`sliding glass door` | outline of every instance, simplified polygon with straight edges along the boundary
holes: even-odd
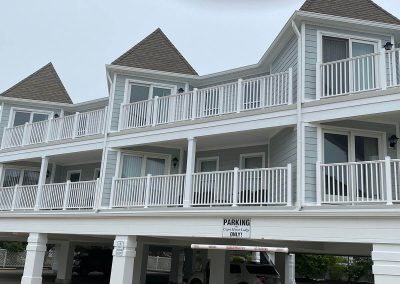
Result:
[[[135,177],[146,176],[147,174],[156,175],[163,175],[167,173],[167,169],[166,165],[168,160],[165,158],[146,155],[123,154],[122,161],[121,178]]]

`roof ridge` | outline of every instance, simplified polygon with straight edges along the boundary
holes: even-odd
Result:
[[[64,91],[64,95],[66,95],[70,102],[73,104],[73,102],[66,89],[63,83],[62,82],[62,81],[55,69],[51,61],[48,65],[50,65],[51,69],[51,72],[54,74],[57,81],[61,89]]]

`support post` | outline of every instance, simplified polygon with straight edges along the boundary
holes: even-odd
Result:
[[[287,166],[287,206],[292,206],[292,166],[290,162]]]
[[[322,84],[321,78],[322,80],[321,74],[321,70],[322,66],[320,62],[317,62],[316,65],[316,100],[320,100],[321,96]]]
[[[27,145],[28,143],[28,136],[29,138],[28,131],[28,124],[30,123],[26,122],[24,125],[23,135],[22,137],[21,146]]]
[[[240,78],[238,80],[237,98],[237,108],[236,112],[239,113],[240,113],[242,105],[242,98],[243,84],[243,80],[244,79]]]
[[[146,182],[145,197],[145,201],[144,208],[148,208],[149,204],[150,197],[151,183],[151,179],[152,175],[151,174],[147,174],[146,178]]]
[[[172,250],[171,271],[170,269],[169,283],[172,284],[182,284],[183,278],[183,268],[184,256],[184,252],[183,248],[175,247],[173,247]]]
[[[50,141],[51,132],[53,120],[53,118],[50,118],[48,121],[47,130],[45,140],[46,143]]]
[[[56,246],[57,271],[57,277],[55,283],[67,284],[71,282],[73,262],[74,255],[75,249],[75,245],[74,245],[69,242],[64,242]]]
[[[288,81],[288,104],[293,104],[293,69],[291,66],[288,71],[289,80]]]
[[[76,112],[74,116],[74,122],[73,129],[72,138],[76,138],[76,137],[78,133],[78,128],[79,116],[79,112]]]
[[[385,181],[386,181],[385,185],[386,189],[386,197],[387,205],[393,205],[392,196],[392,186],[391,167],[391,159],[388,155],[386,158],[385,156]]]
[[[188,145],[186,171],[185,182],[184,197],[183,206],[186,207],[190,207],[192,198],[193,184],[193,175],[195,168],[196,145],[196,138],[192,137],[188,139]]]
[[[149,245],[145,244],[141,241],[138,241],[137,246],[136,253],[138,257],[136,262],[135,262],[133,274],[133,280],[132,284],[145,284],[146,282],[146,275],[148,259],[149,249]]]
[[[295,282],[295,254],[275,253],[275,267],[280,275],[281,284],[294,284]]]
[[[153,126],[157,125],[158,119],[158,109],[159,105],[158,102],[159,98],[158,96],[155,96],[153,100],[154,105],[153,108],[152,127]]]
[[[69,195],[70,189],[70,185],[71,181],[69,179],[66,183],[66,186],[64,195],[63,206],[63,210],[66,210],[68,206]]]
[[[322,194],[321,189],[322,191],[321,184],[321,165],[320,161],[317,161],[316,164],[316,204],[317,206],[321,206],[322,202]]]
[[[114,243],[112,268],[110,280],[110,284],[132,283],[133,277],[134,264],[134,260],[136,255],[136,248],[137,244],[136,240],[136,236],[116,236]]]
[[[237,206],[238,200],[239,182],[239,169],[240,168],[236,167],[234,169],[233,187],[233,201],[232,206],[235,207]]]
[[[41,163],[41,167],[39,176],[38,187],[36,197],[35,205],[34,210],[36,210],[36,211],[40,209],[41,202],[41,198],[44,184],[46,183],[46,179],[48,167],[48,163],[49,161],[48,157],[44,156],[43,155]]]
[[[210,275],[209,284],[227,284],[229,272],[229,252],[224,250],[209,250],[208,253],[208,257],[210,261]]]
[[[195,120],[197,116],[197,101],[198,89],[196,88],[194,88],[193,91],[192,107],[191,116],[191,120]]]
[[[11,211],[14,211],[15,210],[16,200],[17,200],[18,188],[19,185],[17,183],[14,188],[12,202],[11,207]]]
[[[387,88],[387,81],[386,56],[386,50],[383,48],[382,48],[379,54],[379,70],[380,86],[382,90],[386,90]]]
[[[43,265],[45,256],[47,240],[47,235],[39,233],[30,233],[28,239],[28,243],[26,249],[26,255],[23,276],[20,284],[42,284],[42,277]]]

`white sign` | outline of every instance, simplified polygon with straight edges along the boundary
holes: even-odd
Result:
[[[115,255],[118,256],[123,256],[124,248],[124,241],[117,241],[115,249]]]
[[[251,232],[251,219],[245,218],[244,219],[240,218],[224,218],[223,220],[222,237],[227,238],[250,238]]]

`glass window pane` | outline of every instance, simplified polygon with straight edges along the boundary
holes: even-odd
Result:
[[[76,173],[70,173],[69,178],[70,181],[73,182],[79,182],[80,180],[80,173],[78,172],[74,172]]]
[[[348,58],[349,56],[349,44],[347,39],[336,38],[332,37],[328,37],[324,36],[323,39],[323,62],[325,63]]]
[[[217,171],[217,161],[215,160],[210,160],[206,161],[201,161],[200,164],[200,172],[208,172]]]
[[[14,186],[19,183],[21,172],[21,170],[19,169],[6,169],[4,173],[3,187],[9,187]]]
[[[262,168],[262,157],[258,156],[256,157],[245,157],[244,160],[244,168],[247,169],[253,169]]]
[[[25,170],[24,173],[22,185],[36,185],[38,184],[40,172],[38,171]]]
[[[369,54],[374,53],[375,47],[374,49],[374,44],[358,42],[353,42],[352,45],[352,56],[355,57]]]
[[[333,163],[348,162],[348,136],[339,134],[325,133],[324,138],[324,162],[327,163]]]
[[[160,97],[168,96],[171,95],[171,89],[155,87],[153,87],[153,98],[157,96]]]
[[[378,138],[356,136],[355,139],[355,155],[356,161],[366,161],[379,160],[379,142]]]
[[[150,90],[149,86],[137,85],[131,85],[130,103],[135,102],[147,100],[149,99],[149,90]]]
[[[122,171],[121,176],[122,178],[133,177],[137,177],[141,176],[141,170],[143,157],[128,155],[124,155],[123,158]]]
[[[146,165],[145,174],[159,175],[163,175],[165,172],[165,159],[153,158],[147,158],[146,161]]]
[[[36,122],[43,121],[48,119],[48,115],[47,114],[43,114],[35,113],[34,112],[32,122]]]
[[[21,112],[17,111],[19,112],[15,112],[15,114],[13,126],[16,126],[23,125],[28,122],[30,122],[30,117],[31,113],[29,112]]]

